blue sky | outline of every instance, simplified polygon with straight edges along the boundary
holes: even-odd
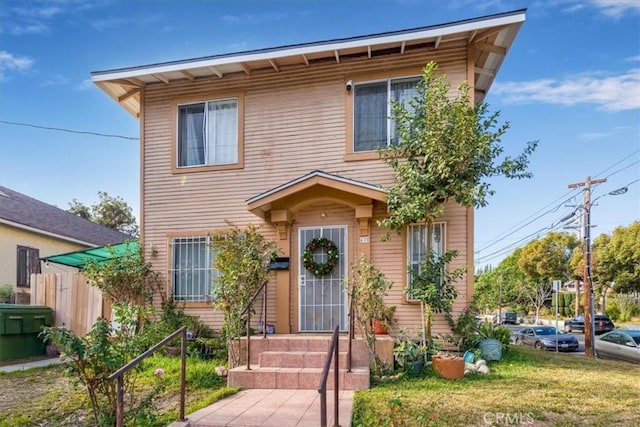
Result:
[[[557,0],[517,1],[495,0],[427,1],[411,0],[365,1],[323,1],[67,0],[2,0],[0,15],[0,184],[65,209],[74,198],[88,204],[94,203],[100,190],[125,199],[139,214],[139,153],[137,140],[93,134],[138,137],[138,122],[90,82],[90,72],[138,65],[433,25],[527,7],[527,19],[507,56],[486,101],[511,127],[503,139],[506,153],[516,154],[529,139],[541,141],[531,163],[532,180],[518,181],[493,179],[494,194],[487,207],[476,211],[476,265],[495,264],[519,245],[545,233],[583,199],[580,190],[569,191],[568,184],[584,181],[585,177],[608,178],[606,183],[594,187],[593,199],[625,185],[630,189],[626,194],[599,198],[592,210],[593,235],[610,232],[617,227],[640,219],[640,0]],[[32,127],[61,128],[72,132]]]

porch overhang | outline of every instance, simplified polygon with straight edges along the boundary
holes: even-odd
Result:
[[[270,212],[284,210],[294,213],[303,206],[311,201],[326,200],[338,202],[355,208],[359,206],[369,205],[374,201],[386,203],[386,190],[382,187],[316,170],[298,178],[254,196],[247,200],[247,209],[260,218],[268,219]]]

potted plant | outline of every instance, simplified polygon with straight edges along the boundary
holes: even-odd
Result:
[[[503,351],[507,351],[511,338],[511,331],[507,328],[501,326],[495,325],[491,322],[485,322],[478,326],[477,330],[481,339],[478,344],[480,350],[483,358],[490,361],[497,361],[501,360]]]
[[[433,346],[424,345],[415,340],[403,337],[395,344],[393,352],[395,361],[398,367],[413,376],[419,375],[422,371],[427,360],[433,353]]]
[[[386,335],[388,332],[388,330],[394,321],[394,317],[396,306],[386,306],[382,308],[376,318],[373,319],[373,329],[376,335]]]

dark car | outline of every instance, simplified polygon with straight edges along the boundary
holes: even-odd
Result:
[[[614,330],[604,334],[594,341],[594,347],[599,358],[609,358],[626,361],[634,363],[640,363],[640,330]]]
[[[577,351],[579,344],[577,339],[571,335],[563,333],[554,327],[548,326],[537,326],[533,327],[525,327],[515,334],[515,340],[516,345],[528,345],[538,349],[548,350],[569,351]]]
[[[500,318],[500,324],[512,324],[516,325],[518,324],[517,315],[515,312],[502,312]]]
[[[607,315],[594,315],[594,326],[595,324],[594,333],[596,334],[600,334],[608,332],[615,328],[614,324]],[[566,320],[564,324],[564,332],[570,332],[577,331],[584,332],[584,316],[581,315],[574,318]]]

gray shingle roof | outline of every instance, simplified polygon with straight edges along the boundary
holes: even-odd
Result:
[[[98,246],[113,244],[133,239],[133,237],[108,227],[91,222],[64,210],[32,198],[3,186],[0,186],[0,220],[11,222],[42,231],[46,233],[58,235],[66,238]]]

